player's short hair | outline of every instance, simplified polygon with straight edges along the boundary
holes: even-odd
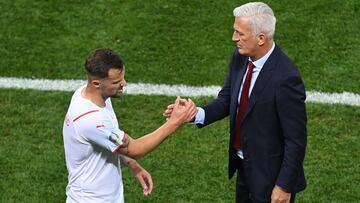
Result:
[[[101,78],[105,78],[108,77],[108,73],[110,69],[117,69],[122,70],[124,65],[122,60],[120,56],[114,51],[110,49],[104,48],[100,48],[102,49],[97,49],[92,52],[87,58],[85,62],[85,69],[88,75],[97,77]]]
[[[275,31],[276,18],[275,17],[272,9],[266,4],[262,2],[251,2],[246,4],[245,4],[238,7],[234,9],[233,13],[235,17],[245,17],[249,18],[250,28],[251,26],[253,36],[255,37],[257,35],[262,32],[270,39],[274,39],[273,38]]]

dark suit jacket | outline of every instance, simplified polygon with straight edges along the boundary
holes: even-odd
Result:
[[[241,127],[241,140],[244,159],[244,171],[250,192],[258,198],[266,201],[270,200],[272,190],[275,184],[290,192],[294,193],[305,189],[306,183],[304,175],[303,164],[307,139],[306,125],[307,121],[305,105],[305,91],[302,79],[294,64],[281,50],[277,45],[264,65],[258,77],[251,93]],[[197,125],[201,127],[208,125],[229,115],[230,119],[229,165],[228,172],[229,178],[231,178],[237,169],[237,162],[238,160],[235,149],[232,147],[234,138],[234,130],[238,104],[238,96],[243,76],[246,70],[248,57],[240,55],[236,47],[231,60],[227,77],[223,86],[216,99],[202,108],[205,110],[205,120],[203,125]]]

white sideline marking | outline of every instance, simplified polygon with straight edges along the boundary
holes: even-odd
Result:
[[[181,85],[150,84],[142,83],[128,83],[125,89],[125,94],[136,95],[142,94],[145,95],[155,95],[178,96],[196,97],[199,96],[216,96],[221,88],[220,86],[210,86],[200,87]],[[60,80],[38,79],[32,79],[8,77],[0,77],[0,88],[32,89],[36,90],[53,91],[75,91],[79,87],[87,83],[85,80]],[[335,93],[326,93],[314,91],[307,91],[307,102],[311,102],[331,104],[342,104],[356,106],[360,106],[360,95],[351,92]]]

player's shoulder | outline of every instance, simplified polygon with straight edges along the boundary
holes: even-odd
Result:
[[[73,101],[69,109],[68,114],[72,119],[75,124],[75,122],[79,123],[84,122],[88,123],[92,121],[93,120],[102,120],[106,118],[106,117],[100,107],[98,107],[85,99],[78,99],[80,100]]]
[[[98,109],[96,108],[90,108],[88,109],[79,110],[77,111],[72,113],[73,122],[84,122],[88,123],[92,121],[92,120],[96,120],[103,119],[104,117],[103,113]]]

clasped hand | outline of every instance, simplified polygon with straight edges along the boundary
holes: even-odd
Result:
[[[184,99],[178,96],[173,104],[168,105],[166,110],[164,111],[163,116],[167,118],[165,119],[168,120],[172,119],[180,123],[181,124],[191,121],[195,116],[197,112],[197,109],[195,103],[190,99]]]

